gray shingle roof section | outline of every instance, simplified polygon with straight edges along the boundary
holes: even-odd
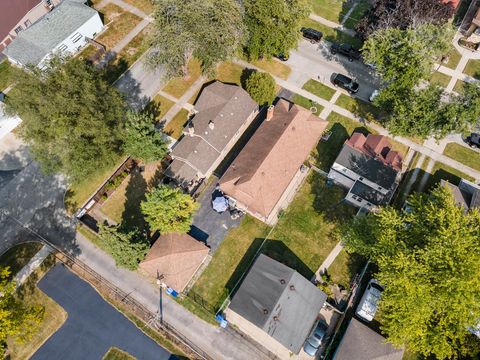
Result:
[[[337,163],[365,178],[381,186],[386,189],[390,189],[395,183],[397,172],[392,168],[384,164],[380,161],[357,150],[346,144],[345,144],[335,161]]]
[[[25,65],[29,64],[38,65],[42,59],[64,40],[78,29],[82,25],[94,16],[98,14],[96,10],[76,0],[64,0],[61,4],[45,15],[30,27],[19,33],[16,39],[4,49],[4,54],[16,60]]]
[[[263,330],[294,353],[298,354],[316,320],[319,312],[326,300],[327,295],[294,270],[262,254],[257,259],[235,295],[230,305],[230,309]]]
[[[391,344],[386,342],[385,338],[354,318],[353,317],[337,349],[333,359],[338,360],[401,360],[403,357],[404,349],[397,349]]]
[[[386,196],[367,185],[357,180],[354,185],[349,191],[354,194],[375,205],[384,205],[388,203],[390,196],[388,195]]]

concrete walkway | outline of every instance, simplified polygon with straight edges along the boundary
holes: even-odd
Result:
[[[309,18],[322,24],[329,27],[340,31],[350,36],[355,37],[356,33],[354,30],[343,27],[342,25],[319,16],[312,13],[312,14],[309,15]]]
[[[44,245],[30,260],[19,272],[15,275],[14,280],[17,288],[21,286],[34,271],[41,265],[48,255],[52,254],[52,249],[49,245]]]
[[[322,280],[321,279],[321,274],[323,274],[331,265],[334,261],[336,257],[340,254],[344,247],[342,243],[338,242],[337,244],[320,266],[318,270],[317,270],[315,274],[315,279],[318,281]]]
[[[424,154],[436,161],[441,162],[462,172],[480,181],[480,171],[474,169],[467,166],[444,155],[406,138],[391,135],[386,129],[375,123],[368,123],[368,126],[382,135],[388,136],[420,153]],[[328,113],[328,110],[332,111],[363,124],[365,124],[364,119],[360,118],[349,111],[339,106],[317,96],[289,82],[272,75],[277,83],[277,84],[290,91],[296,93],[313,101],[325,107],[324,113]],[[240,65],[248,68],[252,68],[261,71],[261,70],[253,65],[242,60],[236,60],[235,62]]]

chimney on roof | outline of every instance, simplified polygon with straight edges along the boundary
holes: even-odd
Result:
[[[214,130],[215,125],[213,121],[211,119],[208,124],[209,128],[212,130]]]
[[[192,136],[193,138],[194,132],[194,128],[192,123],[190,122],[187,127],[188,135]]]
[[[272,119],[274,111],[274,105],[270,105],[268,108],[266,117],[266,121],[270,121]]]

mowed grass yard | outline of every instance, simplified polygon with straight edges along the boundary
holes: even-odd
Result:
[[[209,265],[197,281],[189,294],[192,298],[199,295],[212,309],[218,309],[228,295],[234,288],[252,263],[255,254],[266,237],[261,252],[293,268],[308,279],[312,277],[318,268],[339,240],[338,225],[345,222],[354,216],[356,209],[340,202],[345,195],[343,190],[337,187],[328,187],[325,183],[325,179],[316,173],[312,172],[307,179],[288,208],[281,217],[277,225],[273,230],[263,223],[247,215],[243,220],[240,226],[231,230],[218,249]],[[347,270],[342,265],[335,270],[339,279],[345,278]]]
[[[107,50],[110,50],[134,28],[143,19],[133,14],[125,11],[119,7],[111,3],[101,9],[101,12],[104,16],[104,22],[107,26],[107,29],[96,38],[96,41],[106,46]]]
[[[253,65],[267,72],[284,80],[287,80],[291,72],[291,68],[287,65],[278,60],[271,58],[273,59],[265,59],[253,61],[249,62]]]
[[[478,60],[470,59],[467,64],[463,72],[468,75],[480,80],[480,60]]]
[[[102,360],[134,360],[137,359],[126,352],[119,349],[115,347],[111,347],[105,355]]]
[[[304,84],[302,88],[307,91],[319,97],[328,101],[332,98],[336,91],[336,90],[315,80],[311,79]]]
[[[184,94],[201,75],[201,63],[196,59],[194,58],[189,61],[188,66],[188,76],[184,77],[179,77],[171,79],[163,88],[162,90],[167,93],[178,99]]]
[[[313,12],[317,15],[329,20],[340,24],[343,18],[350,8],[352,6],[345,0],[310,0],[310,4]]]
[[[479,171],[480,171],[480,152],[471,149],[456,143],[448,143],[443,153],[443,154],[463,164]]]

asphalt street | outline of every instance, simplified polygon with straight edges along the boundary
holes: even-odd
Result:
[[[292,75],[288,80],[294,82],[300,87],[309,79],[318,79],[319,76],[322,82],[329,82],[333,74],[340,73],[348,76],[356,80],[359,84],[359,92],[354,96],[366,101],[374,90],[379,88],[380,82],[373,71],[360,61],[356,60],[350,62],[347,57],[338,54],[332,55],[330,51],[330,43],[323,41],[319,44],[312,44],[305,40],[300,40],[298,49],[291,51],[289,59],[286,63],[292,68]]]
[[[66,322],[40,348],[30,359],[35,360],[53,360],[57,359],[82,360],[101,360],[109,348],[113,346],[125,351],[140,360],[172,360],[176,358],[147,336],[122,314],[107,302],[86,282],[68,270],[65,266],[58,264],[48,272],[38,284],[39,288],[60,305],[68,314]]]

